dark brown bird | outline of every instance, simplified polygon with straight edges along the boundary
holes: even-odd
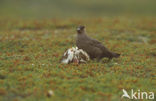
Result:
[[[108,57],[106,58],[112,59],[113,57],[117,58],[121,55],[117,53],[114,53],[108,50],[103,44],[96,40],[91,38],[90,37],[86,35],[85,26],[79,26],[77,29],[77,37],[76,44],[79,49],[82,49],[88,53],[91,59],[97,59],[98,61],[102,59],[104,57]]]

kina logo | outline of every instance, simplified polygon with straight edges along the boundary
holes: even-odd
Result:
[[[143,92],[139,90],[137,91],[133,91],[135,90],[131,89],[131,93],[129,93],[124,89],[122,89],[123,95],[122,94],[121,98],[136,99],[136,100],[139,99],[150,99],[148,100],[153,99],[154,99],[154,92],[147,92],[143,91]]]

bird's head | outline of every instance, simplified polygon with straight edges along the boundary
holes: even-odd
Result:
[[[85,31],[85,26],[80,26],[78,27],[77,28],[77,33],[80,34],[84,33]]]

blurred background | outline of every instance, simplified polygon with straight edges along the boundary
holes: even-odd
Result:
[[[31,18],[43,18],[62,17],[81,17],[100,16],[109,16],[128,15],[141,15],[145,16],[146,15],[155,16],[156,14],[156,0],[0,0],[0,16],[5,17],[12,17]]]

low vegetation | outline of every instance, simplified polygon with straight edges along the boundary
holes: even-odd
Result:
[[[156,18],[154,17],[115,17],[102,17],[104,18],[64,19],[53,19],[35,20],[7,19],[1,18],[0,21],[0,100],[3,101],[119,101],[121,100],[126,101],[129,99],[121,99],[122,91],[123,88],[129,91],[133,89],[137,91],[139,89],[142,91],[150,92],[151,91],[156,93],[155,84],[156,86]],[[59,61],[66,49],[75,46],[76,27],[81,24],[81,25],[85,25],[89,35],[90,36],[100,41],[111,50],[121,54],[120,58],[114,59],[109,62],[105,61],[108,59],[103,59],[103,61],[99,63],[95,61],[91,61],[86,64],[76,65],[78,64],[60,64]]]

